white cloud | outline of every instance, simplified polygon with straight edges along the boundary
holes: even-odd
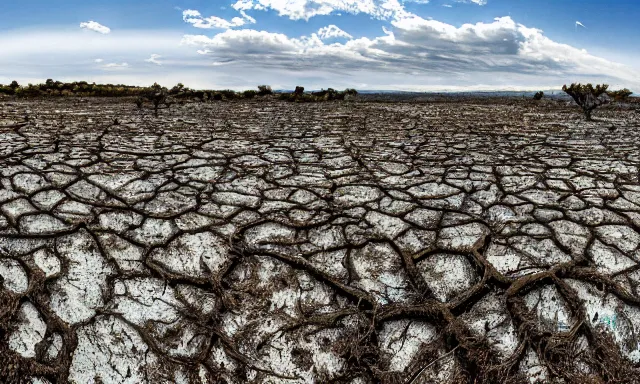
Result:
[[[86,22],[81,22],[80,24],[80,28],[87,29],[98,33],[105,34],[109,34],[111,31],[111,29],[97,22],[93,21],[90,21]]]
[[[338,38],[344,38],[351,39],[352,35],[344,31],[335,25],[330,25],[319,29],[317,33],[318,37],[323,40],[327,39]]]
[[[253,10],[283,11],[283,17],[293,18],[325,13],[364,13],[383,21],[378,37],[358,37],[356,27],[351,27],[348,34],[332,24],[306,36],[292,36],[271,31],[247,28],[248,18],[242,28],[225,28],[241,22],[203,17],[198,11],[189,10],[182,14],[192,24],[204,28],[225,27],[205,34],[184,35],[179,31],[114,31],[105,39],[97,39],[89,32],[52,30],[0,32],[0,44],[5,54],[0,56],[0,83],[10,80],[3,77],[9,74],[21,82],[38,82],[47,79],[100,81],[150,85],[160,76],[169,85],[181,82],[191,87],[243,89],[265,82],[276,88],[290,88],[301,84],[311,89],[331,86],[335,88],[366,85],[370,89],[452,90],[457,89],[532,89],[576,81],[607,82],[614,88],[623,87],[640,90],[639,71],[585,51],[550,39],[540,30],[522,25],[509,17],[498,18],[490,22],[456,25],[423,18],[406,10],[399,1],[391,0],[301,0],[308,8],[297,9],[293,1],[259,0],[240,0],[233,5],[242,18]],[[172,59],[165,61],[153,55],[145,62],[162,62],[150,73],[148,65],[122,65],[140,61],[140,52],[159,52]],[[601,55],[635,65],[639,60],[636,54],[599,51]],[[108,58],[96,65],[89,61],[96,57]]]
[[[277,12],[281,16],[287,17],[293,20],[308,20],[313,17],[343,12],[354,14],[367,14],[378,19],[388,19],[394,16],[395,13],[404,9],[398,0],[299,0],[295,1],[287,0],[238,0],[232,7],[238,10],[246,11],[249,10],[272,10]]]
[[[151,54],[150,58],[144,60],[146,62],[158,65],[162,65],[162,63],[157,59],[159,59],[163,56],[156,54]]]
[[[519,24],[509,17],[497,18],[491,23],[464,24],[458,27],[435,20],[428,20],[403,10],[397,12],[391,22],[393,30],[383,27],[384,35],[373,39],[365,38],[352,38],[344,43],[326,44],[321,40],[341,30],[329,26],[309,36],[293,38],[283,34],[253,30],[229,30],[210,37],[201,35],[185,35],[182,44],[200,47],[199,53],[212,57],[216,61],[231,60],[240,63],[250,63],[268,68],[287,68],[299,71],[324,68],[350,72],[352,68],[373,73],[392,72],[435,77],[447,75],[452,83],[472,82],[479,83],[484,79],[500,81],[494,77],[499,73],[506,79],[526,79],[529,83],[542,76],[551,76],[560,84],[574,80],[597,77],[633,84],[638,84],[638,72],[625,66],[594,56],[583,50],[553,41],[545,36],[542,31]]]
[[[102,63],[104,60],[100,58],[98,58],[93,61],[96,63]]]
[[[458,2],[469,3],[473,3],[482,6],[487,4],[487,0],[455,0]]]
[[[109,63],[105,65],[104,64],[104,68],[125,68],[129,67],[129,64],[125,62],[121,63]]]
[[[183,11],[183,21],[192,25],[197,28],[208,29],[228,29],[242,26],[246,24],[255,24],[257,20],[246,14],[243,9],[239,11],[242,17],[233,17],[230,21],[216,16],[203,17],[199,11],[189,9]]]
[[[390,20],[403,15],[407,13],[403,5],[404,2],[411,2],[421,4],[427,4],[430,0],[238,0],[231,6],[239,11],[255,10],[266,11],[271,10],[277,12],[279,16],[286,17],[292,20],[308,20],[316,16],[337,15],[344,13],[357,14],[365,14],[380,20]],[[453,0],[453,1],[465,3],[473,3],[479,5],[486,5],[488,0]]]

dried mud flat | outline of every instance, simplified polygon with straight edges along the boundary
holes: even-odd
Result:
[[[638,382],[640,355],[640,182],[640,115],[632,107],[596,111],[599,121],[587,123],[566,102],[505,99],[451,99],[420,103],[331,103],[299,105],[276,102],[192,103],[161,111],[159,118],[140,114],[129,100],[50,100],[38,101],[0,101],[0,383],[67,383],[433,383]]]

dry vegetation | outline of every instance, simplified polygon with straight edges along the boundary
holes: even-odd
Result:
[[[632,383],[638,380],[640,356],[640,180],[640,104],[633,101],[600,107],[594,122],[585,122],[579,109],[566,100],[543,99],[430,97],[411,102],[374,102],[283,103],[269,98],[217,103],[178,103],[155,114],[126,99],[3,99],[0,109],[0,382],[13,383],[308,383]]]

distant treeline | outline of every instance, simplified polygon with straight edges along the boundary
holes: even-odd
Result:
[[[274,94],[270,86],[266,85],[257,86],[258,90],[249,90],[241,92],[230,90],[196,90],[186,87],[180,83],[171,88],[162,87],[156,83],[148,87],[143,87],[120,84],[103,84],[89,83],[85,81],[71,82],[67,83],[48,79],[45,83],[22,85],[15,81],[8,85],[0,85],[0,93],[20,97],[37,97],[54,96],[63,97],[67,96],[92,97],[145,97],[160,91],[174,98],[196,98],[202,101],[209,100],[221,100],[250,99]],[[303,87],[296,87],[296,91],[291,93],[279,93],[279,99],[288,101],[303,102],[343,100],[349,96],[357,96],[357,91],[353,89],[348,89],[344,91],[337,91],[331,88],[317,92],[305,93]]]

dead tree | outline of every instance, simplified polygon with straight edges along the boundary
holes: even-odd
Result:
[[[606,96],[606,92],[608,88],[607,84],[598,85],[594,88],[590,83],[585,85],[573,83],[568,88],[565,84],[562,89],[565,92],[572,97],[577,104],[581,107],[585,115],[587,121],[592,121],[591,115],[593,110],[599,106],[608,103],[608,99]]]

